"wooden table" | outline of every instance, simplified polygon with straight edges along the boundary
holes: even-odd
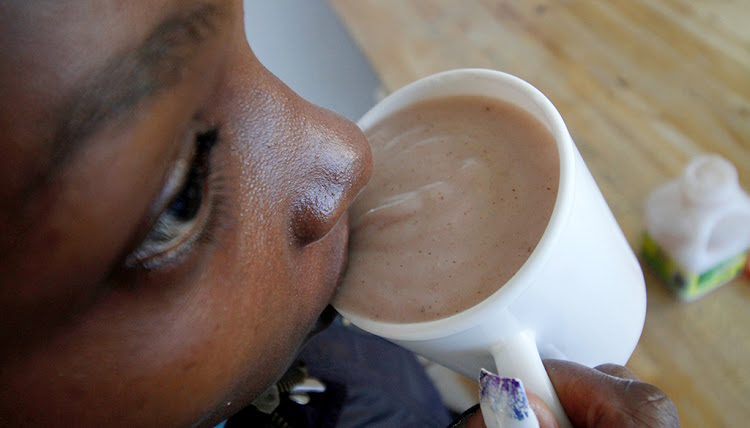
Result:
[[[644,198],[654,187],[677,175],[692,156],[704,152],[716,152],[728,158],[737,166],[742,186],[750,191],[750,6],[745,0],[501,1],[477,0],[330,0],[381,78],[386,91],[392,91],[416,79],[441,70],[464,67],[486,67],[505,71],[526,79],[545,93],[560,110],[585,160],[632,246],[638,249],[642,228]],[[645,330],[629,366],[643,379],[664,389],[676,401],[684,427],[750,427],[750,280],[742,277],[693,303],[679,303],[650,272],[646,271],[649,302]]]

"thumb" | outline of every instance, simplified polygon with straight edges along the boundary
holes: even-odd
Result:
[[[555,360],[545,360],[544,364],[555,390],[566,413],[574,426],[590,428],[597,427],[680,427],[675,405],[663,391],[652,385],[635,380],[630,376],[621,378],[571,362]],[[603,370],[609,373],[627,374],[626,369],[615,370],[615,366],[609,365]]]

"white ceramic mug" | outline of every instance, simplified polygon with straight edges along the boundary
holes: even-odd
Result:
[[[578,151],[558,111],[540,91],[521,79],[499,71],[480,69],[460,69],[440,73],[421,79],[398,90],[381,101],[360,119],[358,125],[365,131],[392,113],[420,101],[454,95],[480,95],[510,102],[528,111],[549,128],[557,142],[560,167],[559,190],[549,223],[536,248],[525,263],[506,284],[485,300],[466,310],[450,317],[427,322],[407,323],[380,322],[349,312],[346,307],[335,307],[341,314],[362,329],[387,339],[429,359],[474,379],[478,376],[480,368],[495,369],[500,376],[518,378],[552,408],[562,425],[569,425],[540,358],[561,358],[592,366],[607,362],[624,364],[633,352],[642,331],[646,309],[645,283],[639,263]]]

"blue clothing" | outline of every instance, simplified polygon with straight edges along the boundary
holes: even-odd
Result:
[[[443,404],[438,392],[413,354],[383,339],[365,332],[351,325],[346,325],[339,316],[330,327],[313,338],[301,352],[300,359],[305,362],[310,375],[322,380],[346,385],[346,396],[336,426],[349,428],[358,427],[435,427],[446,428],[453,418]]]
[[[424,369],[413,354],[385,340],[356,328],[337,317],[329,328],[312,338],[299,355],[299,362],[292,367],[276,386],[282,398],[270,414],[262,412],[254,406],[246,407],[216,428],[256,427],[375,428],[417,427],[422,428],[443,428],[449,425],[452,418]],[[326,387],[324,392],[312,392],[306,395],[309,401],[304,405],[289,399],[287,377],[295,378],[301,371],[307,376],[321,380]]]

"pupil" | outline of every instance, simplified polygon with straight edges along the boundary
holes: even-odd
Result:
[[[218,136],[218,129],[213,129],[202,134],[197,137],[197,151],[184,185],[180,192],[170,205],[168,209],[168,214],[174,219],[181,222],[188,222],[194,219],[198,214],[203,201],[204,189],[204,183],[206,179],[208,171],[208,157],[212,148],[216,143]]]
[[[205,176],[201,168],[197,168],[194,166],[190,171],[186,182],[183,188],[171,204],[168,210],[170,215],[175,219],[179,221],[186,222],[195,218],[198,213],[201,206],[203,195],[203,184]]]

